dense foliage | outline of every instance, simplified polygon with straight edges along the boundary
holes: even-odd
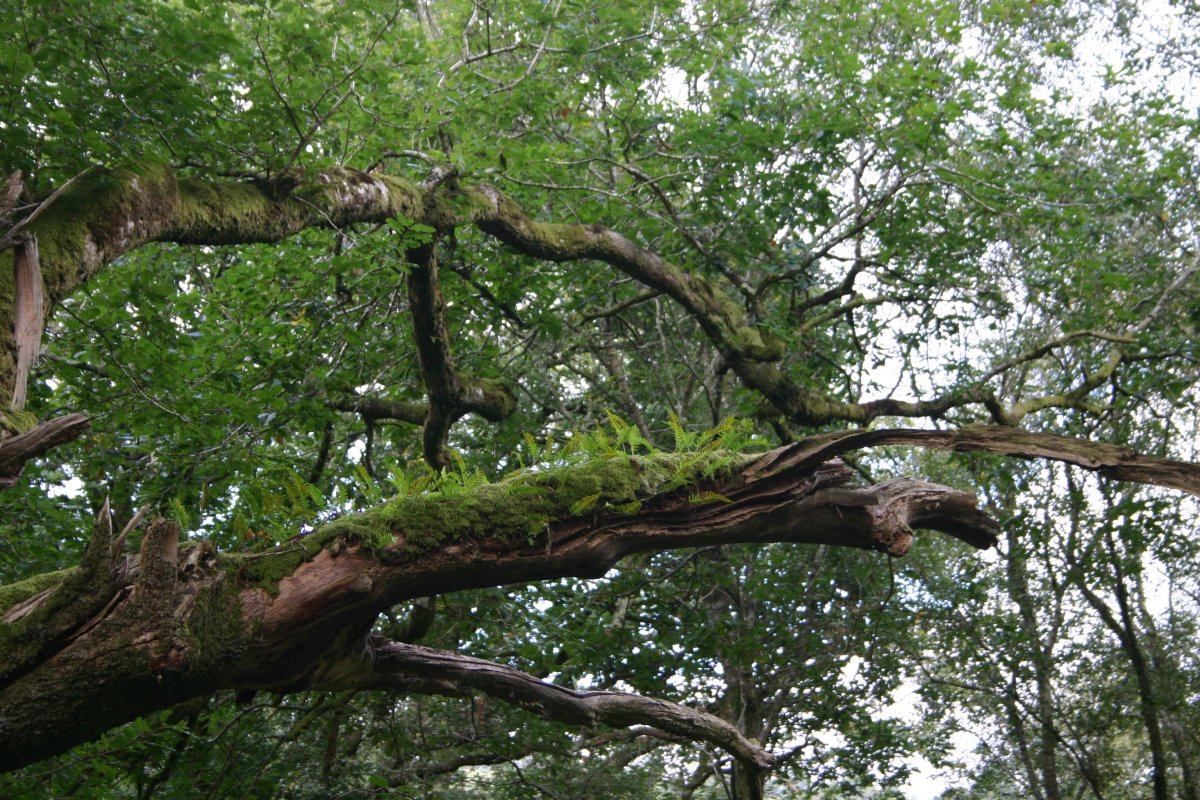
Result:
[[[636,450],[704,447],[695,437],[732,417],[750,450],[853,424],[956,426],[990,422],[1125,444],[1147,454],[1196,461],[1198,285],[1197,5],[1048,0],[836,2],[519,0],[206,3],[189,0],[12,0],[0,9],[0,169],[23,172],[29,208],[66,183],[121,164],[164,163],[183,176],[245,180],[278,190],[334,165],[422,180],[436,168],[456,182],[495,184],[537,219],[604,225],[718,288],[754,329],[798,402],[790,407],[734,365],[703,319],[669,295],[595,260],[538,261],[466,225],[436,242],[454,359],[462,374],[513,386],[516,410],[497,421],[467,415],[449,430],[457,481],[500,477],[586,434]],[[636,557],[605,577],[445,594],[393,609],[376,623],[392,637],[484,656],[575,687],[620,688],[706,707],[783,757],[766,786],[779,797],[893,796],[916,770],[941,770],[950,797],[1200,798],[1197,505],[1179,493],[1097,479],[1066,467],[979,455],[882,450],[852,459],[866,481],[909,473],[977,492],[1005,530],[997,557],[979,557],[950,541],[922,539],[906,560],[828,546],[727,546]],[[54,308],[26,407],[42,418],[79,409],[94,417],[90,436],[27,467],[23,482],[0,493],[0,583],[77,564],[106,496],[119,527],[145,504],[228,552],[264,550],[429,480],[418,408],[426,397],[405,281],[431,230],[403,219],[305,231],[278,244],[146,245],[120,258]],[[134,722],[64,756],[0,777],[4,797],[638,797],[727,797],[728,755],[645,729],[569,729],[485,698],[429,698],[349,692],[210,696]]]

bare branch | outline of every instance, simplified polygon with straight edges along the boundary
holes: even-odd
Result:
[[[338,664],[313,689],[383,689],[434,695],[463,696],[478,691],[525,709],[547,719],[591,727],[602,724],[617,727],[645,725],[694,740],[710,742],[760,769],[770,768],[774,758],[757,743],[744,737],[733,725],[711,714],[667,701],[619,692],[574,690],[548,683],[515,668],[447,651],[373,638],[366,652]]]

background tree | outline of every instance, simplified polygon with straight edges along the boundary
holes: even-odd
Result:
[[[0,398],[4,399],[0,505],[0,747],[8,796],[584,796],[756,797],[899,791],[919,754],[962,775],[964,791],[1107,797],[1196,797],[1200,751],[1195,735],[1195,503],[1195,458],[1196,190],[1193,9],[1182,4],[1146,16],[1126,3],[986,2],[818,3],[387,2],[253,5],[34,1],[2,9],[1,240],[15,268],[0,270]],[[998,539],[1001,559],[976,560],[948,541],[921,543],[904,562],[838,544],[903,554],[914,526],[945,530],[978,547]],[[960,727],[978,733],[977,754],[954,767],[949,736]],[[857,489],[905,474],[979,492],[998,527],[964,493],[910,480]],[[891,702],[919,685],[923,719],[898,717]]]

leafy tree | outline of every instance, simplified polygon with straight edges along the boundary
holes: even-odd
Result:
[[[1190,5],[1145,16],[1125,2],[667,2],[645,7],[588,0],[225,4],[19,0],[1,9],[0,245],[14,262],[0,276],[0,763],[8,796],[451,797],[755,797],[899,792],[917,754],[946,767],[955,728],[980,731],[980,752],[960,770],[977,794],[1195,797],[1200,788],[1196,665],[1195,468],[1197,116],[1178,79],[1195,73]],[[912,541],[924,527],[1003,554],[995,563],[964,558],[964,545]],[[899,688],[917,684],[927,718],[904,720],[886,710]]]

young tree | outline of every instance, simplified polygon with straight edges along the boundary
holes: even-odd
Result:
[[[1064,462],[1108,478],[1200,494],[1180,414],[1195,383],[1194,119],[1167,90],[1111,72],[1090,100],[1061,81],[1107,8],[1015,3],[665,3],[646,9],[581,2],[277,4],[259,7],[147,2],[107,6],[34,0],[4,9],[3,242],[14,268],[0,271],[0,528],[7,585],[0,592],[0,766],[11,770],[57,754],[135,718],[169,709],[179,741],[136,788],[147,797],[171,777],[206,702],[220,692],[324,692],[278,741],[300,741],[312,716],[328,720],[318,780],[328,783],[368,707],[359,693],[493,697],[559,723],[632,729],[606,771],[654,756],[663,772],[690,770],[685,796],[720,778],[734,798],[762,797],[766,776],[821,751],[819,734],[834,727],[868,751],[862,782],[906,749],[851,700],[797,689],[835,679],[853,653],[871,652],[865,696],[886,699],[903,671],[883,653],[906,637],[884,608],[879,562],[831,555],[832,546],[905,554],[918,528],[942,531],[976,548],[1009,538],[1008,580],[1034,674],[1041,751],[1030,778],[1057,797],[1053,642],[1034,603],[1021,544],[965,490],[904,476],[875,484],[858,452],[889,444]],[[379,790],[477,765],[512,763],[525,793],[540,785],[519,766],[537,747],[489,740],[482,710],[472,716],[473,751],[378,744]],[[1133,662],[1173,657],[1129,604],[1128,558],[1113,539],[1082,550],[1124,603],[1112,629]],[[491,599],[468,590],[529,583],[530,620],[483,625]],[[425,738],[420,704],[371,712]],[[1183,696],[1164,681],[1140,693],[1142,709]],[[709,747],[684,764],[660,745],[681,740]],[[799,605],[818,634],[802,645],[788,621]],[[1071,578],[1099,615],[1112,612],[1081,572]],[[616,564],[664,577],[660,587],[608,572]],[[739,543],[814,543],[815,551],[735,548]],[[593,730],[575,751],[612,746]],[[609,691],[622,684],[674,699]],[[703,547],[702,556],[651,553]],[[774,593],[792,578],[810,588]]]

